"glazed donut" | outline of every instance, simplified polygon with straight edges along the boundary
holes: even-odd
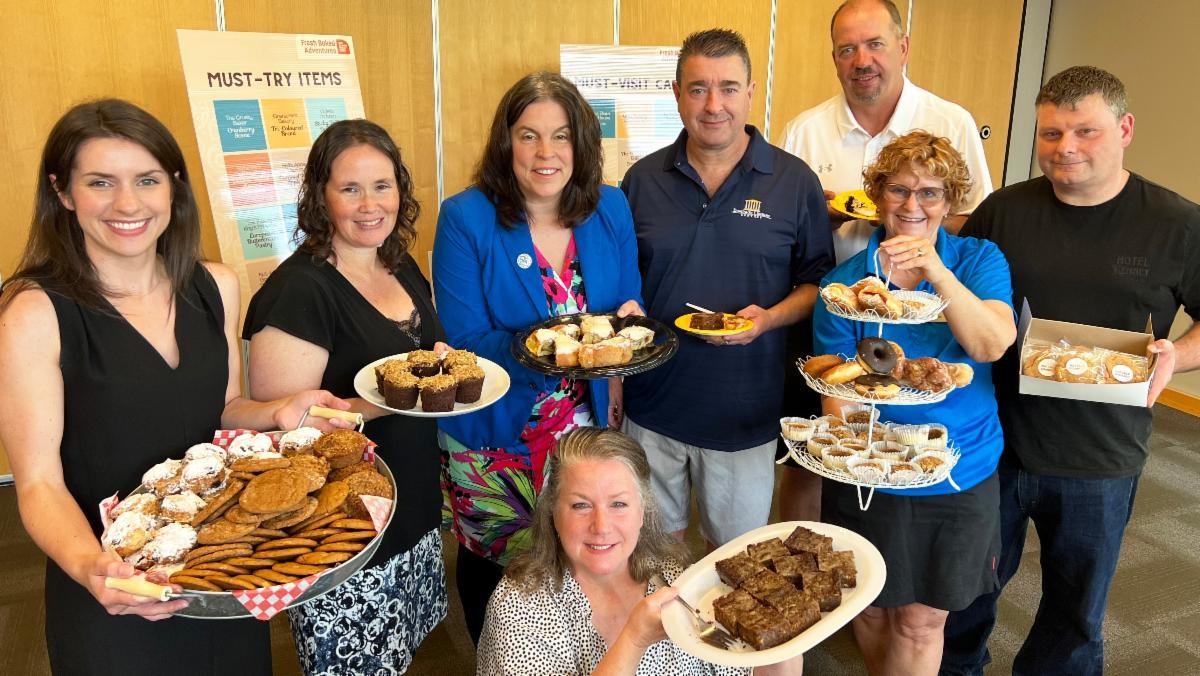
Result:
[[[896,365],[897,355],[891,344],[882,338],[874,337],[866,337],[859,341],[856,347],[856,360],[868,373],[881,374],[889,374]]]
[[[905,353],[899,344],[893,341],[887,340],[888,343],[892,348],[896,355],[898,360],[901,360],[905,358]]]
[[[881,285],[865,288],[858,293],[858,300],[860,305],[868,309],[875,311],[878,315],[895,319],[902,318],[904,311],[904,306],[891,292]]]
[[[1144,382],[1147,378],[1147,362],[1145,358],[1118,352],[1109,352],[1103,360],[1105,378],[1105,382],[1122,384],[1134,382]]]
[[[878,374],[866,374],[854,379],[854,389],[861,396],[882,399],[889,399],[895,397],[900,391],[900,384],[891,376]]]
[[[857,295],[864,290],[887,290],[886,286],[880,278],[873,276],[868,276],[861,279],[849,288]]]
[[[825,371],[839,364],[845,363],[844,359],[837,355],[820,355],[812,357],[805,361],[802,367],[802,371],[806,374],[817,377]]]
[[[947,363],[946,366],[950,373],[956,387],[964,387],[970,384],[973,379],[973,368],[969,365],[965,363]]]
[[[847,311],[854,312],[860,311],[860,307],[857,299],[857,294],[844,284],[838,283],[832,283],[821,289],[822,296],[831,303],[840,308]]]
[[[935,358],[929,357],[924,357],[916,359],[905,359],[904,376],[902,380],[914,388],[926,391],[939,392],[954,386],[954,381],[945,364]]]
[[[821,373],[820,379],[831,385],[839,385],[847,383],[865,374],[865,370],[855,361],[849,361],[833,367]]]

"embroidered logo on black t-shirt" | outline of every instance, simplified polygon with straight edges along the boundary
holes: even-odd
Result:
[[[1148,279],[1150,274],[1149,261],[1148,257],[1142,256],[1126,256],[1117,256],[1112,266],[1113,273],[1118,277],[1134,279]]]

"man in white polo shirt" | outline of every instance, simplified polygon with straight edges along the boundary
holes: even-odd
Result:
[[[982,145],[973,117],[963,108],[914,85],[902,74],[909,55],[909,38],[904,33],[900,15],[892,0],[847,0],[836,10],[831,21],[832,55],[843,92],[800,114],[787,125],[780,146],[804,160],[817,173],[828,199],[840,192],[862,188],[862,172],[891,140],[917,128],[945,137],[962,154],[975,181],[962,214],[948,217],[942,227],[955,234],[967,215],[993,190]],[[875,223],[861,220],[846,221],[846,216],[832,212],[836,261],[840,263],[863,249]]]
[[[804,160],[817,174],[828,200],[845,191],[863,188],[863,171],[889,142],[917,128],[945,137],[963,155],[974,182],[962,213],[945,217],[942,228],[955,235],[971,211],[993,190],[982,145],[973,117],[963,108],[914,85],[903,74],[910,48],[898,9],[891,0],[849,0],[838,7],[831,19],[832,57],[843,92],[798,115],[787,125],[780,146]],[[803,470],[789,460],[781,474],[779,505],[782,520],[818,520],[820,510],[820,477]],[[841,263],[864,249],[876,223],[864,220],[851,220],[830,208],[836,263]],[[810,404],[804,400],[803,386],[797,377],[788,381],[782,415],[807,415]],[[790,341],[793,346],[808,346],[807,336],[796,335]],[[792,357],[803,356],[804,347],[793,347]],[[804,323],[793,328],[804,332]]]

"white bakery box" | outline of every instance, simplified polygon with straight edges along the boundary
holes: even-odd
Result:
[[[1064,338],[1074,344],[1095,346],[1136,355],[1147,355],[1147,346],[1154,341],[1151,319],[1147,319],[1145,332],[1137,332],[1036,318],[1032,316],[1028,300],[1023,303],[1018,330],[1018,337],[1021,347],[1017,354],[1022,356],[1027,340],[1054,342]],[[1024,394],[1145,407],[1149,388],[1157,363],[1157,355],[1149,355],[1149,377],[1145,382],[1121,384],[1092,384],[1059,382],[1028,376],[1021,373],[1022,360],[1018,358],[1016,367],[1019,373],[1019,392]]]

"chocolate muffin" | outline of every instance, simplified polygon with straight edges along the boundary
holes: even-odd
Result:
[[[441,372],[441,364],[440,360],[435,352],[428,350],[415,350],[407,354],[407,361],[411,364],[411,368],[414,375],[422,378],[436,376]]]
[[[418,396],[418,385],[420,378],[410,371],[396,371],[387,373],[383,381],[382,395],[388,407],[402,410],[411,409],[416,405]]]
[[[454,377],[448,373],[420,379],[419,385],[421,405],[424,412],[447,412],[453,410],[456,396],[457,383]]]
[[[451,350],[442,356],[442,367],[446,372],[450,372],[455,366],[464,365],[477,365],[478,361],[477,356],[472,352],[465,350]]]
[[[473,403],[479,400],[481,396],[485,375],[482,368],[473,364],[458,364],[450,367],[449,374],[454,377],[457,383],[457,387],[455,399],[456,403]]]

